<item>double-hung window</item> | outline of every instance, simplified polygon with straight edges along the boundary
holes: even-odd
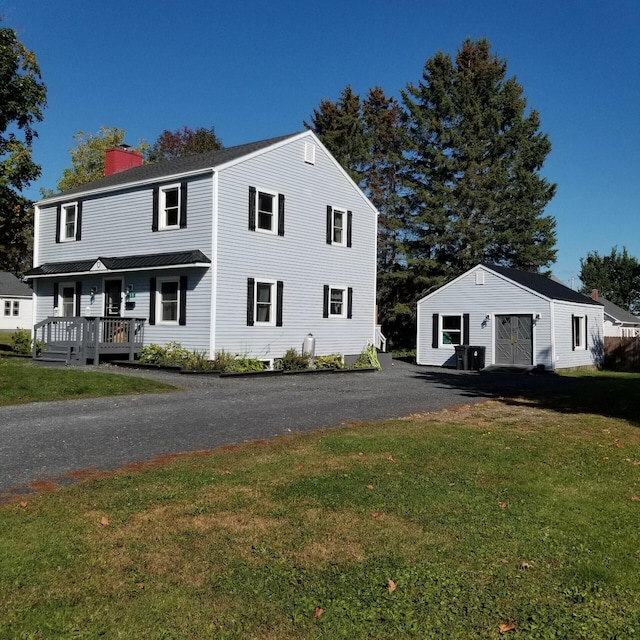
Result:
[[[4,316],[8,317],[13,315],[14,317],[19,316],[20,310],[19,312],[20,305],[19,301],[11,301],[7,300],[4,304]]]
[[[440,336],[441,336],[440,343],[442,346],[453,345],[462,345],[462,315],[441,315]]]
[[[152,231],[180,229],[187,227],[187,181],[177,184],[164,185],[159,187],[155,187],[153,191],[153,204]]]
[[[348,287],[325,285],[324,290],[323,318],[352,318],[353,298],[353,289]]]
[[[57,212],[56,242],[61,242],[76,241],[80,240],[81,230],[81,202],[76,202],[58,205]]]
[[[586,317],[573,315],[572,318],[572,350],[587,349],[586,338]]]
[[[158,324],[186,325],[188,280],[187,276],[173,276],[175,277],[150,278],[150,293],[149,324],[153,325]]]
[[[160,229],[172,229],[179,228],[180,196],[180,185],[172,185],[160,189]]]
[[[283,316],[283,281],[276,281],[264,279],[248,278],[247,283],[247,326],[282,326]]]
[[[353,215],[351,211],[333,207],[327,205],[326,230],[326,240],[327,244],[350,247],[352,246],[352,223]]]
[[[277,193],[272,191],[249,186],[248,230],[253,231],[258,231],[275,234],[284,236],[285,196],[281,193]]]
[[[179,290],[179,279],[158,280],[157,311],[157,318],[160,324],[178,324]]]

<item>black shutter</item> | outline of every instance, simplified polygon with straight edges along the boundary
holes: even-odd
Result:
[[[323,306],[323,318],[328,318],[329,316],[329,287],[328,285],[324,285]]]
[[[254,326],[254,307],[255,285],[255,278],[247,278],[247,326]]]
[[[181,276],[179,280],[179,325],[186,325],[187,311],[187,298],[188,280],[187,276]]]
[[[249,196],[248,219],[248,228],[251,232],[256,230],[256,202],[257,196],[255,187],[249,186]]]
[[[157,281],[155,277],[150,279],[150,295],[149,318],[149,325],[156,325],[156,301]]]
[[[351,211],[347,211],[347,247],[351,247],[352,245],[352,221],[353,215]]]
[[[470,341],[470,318],[469,314],[463,314],[463,340],[462,344],[469,345]]]
[[[439,314],[435,313],[432,316],[432,348],[439,349]]]
[[[332,244],[332,207],[328,204],[326,212],[326,244]]]
[[[152,220],[152,231],[154,232],[158,231],[159,225],[159,188],[155,187],[153,190],[153,197]]]
[[[179,224],[180,228],[186,228],[187,224],[187,181],[182,181],[180,189],[180,213]]]
[[[276,309],[276,326],[283,326],[283,281],[278,280],[277,283]]]
[[[350,286],[347,290],[347,317],[348,319],[352,319],[353,315],[353,290]]]
[[[82,201],[78,201],[77,205],[76,214],[76,232],[75,241],[81,241],[82,219]]]
[[[584,347],[586,351],[588,348],[588,331],[587,320],[588,318],[585,314],[584,321],[584,339],[585,343]]]
[[[56,225],[55,242],[60,244],[61,215],[61,206],[59,203],[56,208]]]
[[[59,283],[55,282],[54,284],[53,282],[53,308],[54,308],[58,307],[59,287]]]
[[[285,198],[284,194],[278,194],[278,236],[284,236],[285,212]]]
[[[75,286],[75,316],[81,316],[81,303],[82,289],[82,285],[81,281],[76,281]]]
[[[572,350],[576,351],[575,350],[576,343],[575,326],[575,317],[572,313],[571,320],[571,325],[572,345]]]

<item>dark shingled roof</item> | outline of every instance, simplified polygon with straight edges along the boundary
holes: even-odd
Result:
[[[627,324],[632,324],[640,326],[640,317],[632,315],[632,314],[611,302],[603,297],[599,297],[597,300],[603,304],[605,313],[617,321]]]
[[[554,279],[539,274],[491,264],[483,265],[483,266],[497,273],[550,299],[559,300],[577,303],[599,305],[600,303],[580,293],[575,291]]]
[[[121,186],[137,182],[150,181],[176,175],[214,168],[273,145],[299,134],[296,133],[214,151],[152,164],[147,164],[129,169],[57,194],[45,199],[47,201],[54,200],[61,196],[65,197],[93,190]]]
[[[31,288],[28,285],[21,281],[14,275],[8,272],[0,272],[0,296],[5,297],[31,297],[33,292]]]
[[[211,263],[210,259],[199,250],[190,251],[117,257],[98,257],[87,260],[51,263],[45,263],[27,272],[26,277],[32,277],[46,275],[60,275],[68,273],[76,273],[89,272],[99,259],[107,270],[114,271],[133,269],[151,269],[159,267],[180,266],[198,263]]]

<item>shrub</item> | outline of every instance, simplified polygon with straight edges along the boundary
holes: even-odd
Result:
[[[235,372],[258,371],[264,370],[265,366],[263,362],[254,358],[250,358],[246,356],[237,356],[222,350],[216,353],[215,358],[211,363],[213,369],[224,372]]]
[[[343,368],[343,360],[341,354],[328,354],[330,355],[318,356],[313,359],[313,364],[314,368],[319,369],[339,369]]]
[[[288,371],[301,370],[308,369],[310,364],[310,356],[305,354],[301,354],[294,348],[289,348],[282,358],[276,359],[274,366],[277,369]]]
[[[14,353],[27,355],[31,354],[32,346],[32,340],[30,332],[24,329],[18,329],[9,335],[11,349]]]
[[[364,348],[356,362],[352,366],[352,368],[375,368],[379,370],[382,368],[378,360],[375,345],[369,344]]]

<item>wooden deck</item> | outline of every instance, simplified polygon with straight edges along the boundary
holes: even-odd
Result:
[[[33,355],[34,360],[86,364],[89,360],[95,364],[99,363],[101,357],[116,356],[133,360],[144,344],[144,329],[145,319],[137,318],[105,317],[49,317],[34,326]]]

